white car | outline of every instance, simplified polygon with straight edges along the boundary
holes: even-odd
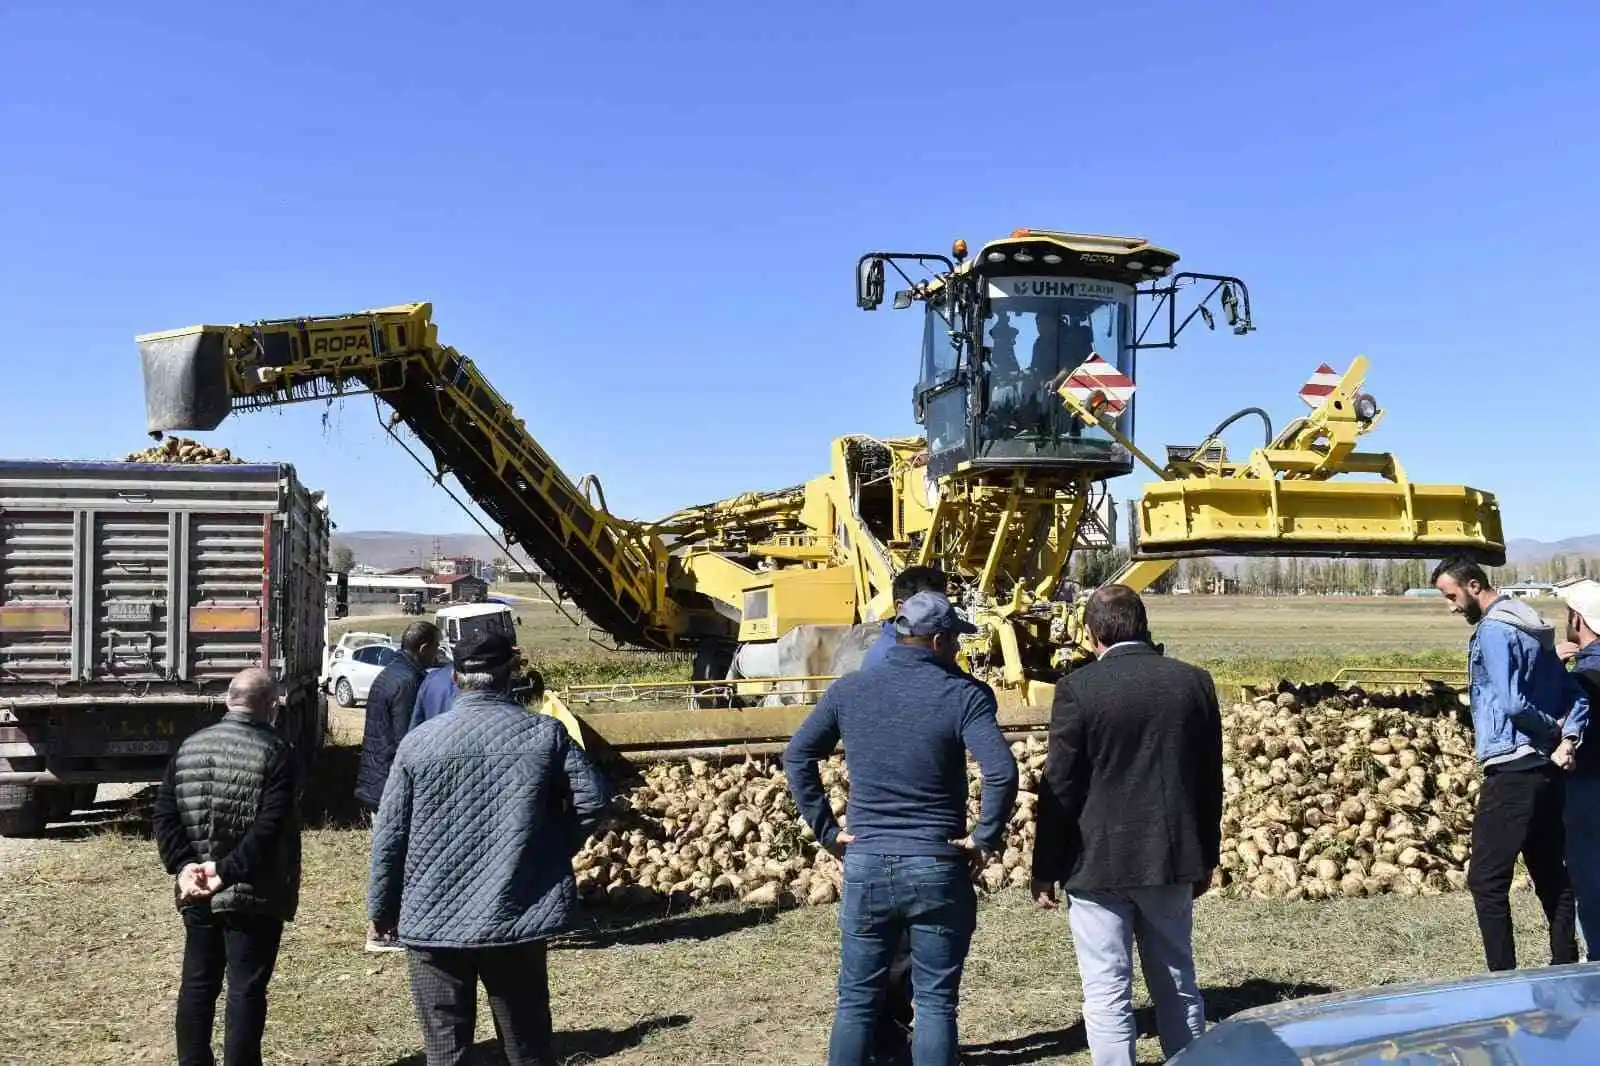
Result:
[[[373,681],[400,653],[399,646],[386,637],[386,643],[366,643],[342,653],[337,649],[329,668],[324,690],[331,693],[339,707],[348,708],[366,700]]]
[[[331,682],[330,671],[333,664],[348,658],[354,650],[363,646],[395,643],[395,638],[387,634],[368,631],[351,631],[342,635],[336,643],[324,646],[322,667],[319,679],[319,689],[324,692],[331,692]]]

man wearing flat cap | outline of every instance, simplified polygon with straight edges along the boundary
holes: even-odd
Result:
[[[554,1065],[546,940],[567,927],[578,906],[571,860],[608,801],[608,786],[559,721],[530,711],[510,696],[516,653],[508,638],[491,632],[456,644],[453,664],[458,694],[450,712],[409,730],[397,749],[374,824],[368,900],[368,916],[378,934],[392,936],[406,949],[427,1066],[461,1063],[474,1043],[477,982],[483,983],[508,1066]]]
[[[1600,961],[1600,736],[1589,734],[1586,725],[1600,698],[1600,598],[1600,582],[1585,578],[1558,585],[1556,592],[1567,607],[1567,643],[1558,646],[1558,653],[1567,660],[1586,697],[1581,711],[1576,704],[1563,726],[1572,726],[1578,717],[1577,739],[1564,738],[1555,756],[1559,765],[1568,770],[1563,808],[1567,867],[1576,900],[1577,915],[1589,962]],[[1564,727],[1564,734],[1575,731]]]
[[[995,694],[956,665],[959,635],[976,631],[939,592],[923,591],[904,601],[895,620],[896,641],[877,666],[846,675],[829,686],[790,742],[784,759],[789,785],[801,813],[821,845],[842,858],[844,885],[838,919],[842,935],[836,1010],[828,1054],[829,1066],[861,1066],[868,1061],[893,955],[904,930],[909,930],[914,1016],[910,1057],[919,1066],[954,1066],[958,1059],[957,1010],[959,986],[976,919],[976,899],[969,871],[1000,851],[1018,787],[1018,767],[998,727]],[[817,766],[842,739],[850,781],[844,832],[833,814]],[[977,827],[968,829],[966,755],[971,751],[982,771],[981,815]]]

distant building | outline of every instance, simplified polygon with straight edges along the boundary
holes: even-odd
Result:
[[[427,581],[431,587],[440,591],[442,598],[454,603],[485,603],[488,598],[488,582],[479,577],[468,574],[434,575]]]
[[[1437,588],[1431,587],[1418,587],[1414,588],[1409,588],[1404,591],[1403,596],[1415,598],[1432,597],[1437,597],[1442,595]]]
[[[450,557],[436,556],[430,560],[428,565],[431,572],[439,576],[464,576],[483,577],[484,564],[475,558],[466,556]]]
[[[447,592],[445,588],[431,584],[419,576],[384,574],[376,575],[351,573],[348,577],[349,604],[353,607],[359,605],[393,607],[398,607],[407,594],[420,596],[424,604],[436,602],[444,597]]]
[[[1518,599],[1541,598],[1554,596],[1554,584],[1546,582],[1517,582],[1503,585],[1499,587],[1498,591],[1508,597]]]

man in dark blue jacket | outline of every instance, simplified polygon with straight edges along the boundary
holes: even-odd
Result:
[[[896,616],[908,599],[919,592],[933,592],[943,596],[948,596],[948,579],[941,569],[930,566],[910,566],[898,573],[892,582],[892,594]],[[882,661],[889,648],[897,643],[893,616],[883,623],[882,631],[878,639],[866,652],[861,663],[861,669],[866,669]]]
[[[1564,822],[1567,864],[1575,895],[1578,920],[1590,962],[1600,961],[1600,736],[1583,734],[1573,737],[1568,720],[1565,738],[1553,758],[1569,772],[1565,783]],[[1571,661],[1573,675],[1583,687],[1590,714],[1595,700],[1600,698],[1600,582],[1583,579],[1562,585],[1556,592],[1567,606],[1567,643],[1558,647],[1558,652]]]
[[[1019,771],[999,728],[994,693],[955,666],[958,635],[975,631],[940,594],[924,592],[907,599],[896,619],[897,642],[878,666],[842,677],[829,687],[787,747],[784,767],[798,807],[821,845],[843,858],[845,886],[839,915],[842,943],[836,1015],[830,1039],[829,1066],[858,1066],[867,1060],[889,963],[903,929],[910,928],[915,1022],[912,1051],[917,1066],[953,1066],[957,1061],[957,1004],[959,984],[977,913],[970,871],[999,851],[1018,788]],[[849,831],[843,833],[827,801],[817,766],[843,740],[851,782],[847,813]],[[969,834],[966,821],[968,750],[980,764],[983,779],[980,823]]]
[[[1500,594],[1477,563],[1461,558],[1443,560],[1432,573],[1436,587],[1475,630],[1469,642],[1470,699],[1476,757],[1484,773],[1474,820],[1468,878],[1489,970],[1513,970],[1517,964],[1509,897],[1517,857],[1521,853],[1549,924],[1552,965],[1577,962],[1575,906],[1565,858],[1563,773],[1551,758],[1582,736],[1590,709],[1575,678],[1564,670],[1556,649],[1555,629],[1528,605]]]
[[[890,963],[888,978],[875,1031],[875,1057],[882,1063],[902,1062],[909,1050],[907,1035],[913,1022],[909,935],[908,930],[897,945]],[[895,576],[891,588],[895,616],[912,596],[922,592],[931,592],[947,596],[948,580],[944,572],[935,566],[909,566]],[[897,644],[893,615],[883,625],[879,638],[865,653],[859,668],[866,669],[882,662],[889,649]]]
[[[449,710],[457,694],[453,667],[443,666],[428,671],[417,691],[410,722],[410,728],[415,728],[425,722],[441,715]]]
[[[408,626],[401,636],[400,653],[374,679],[368,693],[355,795],[370,815],[378,807],[397,746],[409,730],[418,689],[428,668],[433,665],[440,645],[440,633],[434,622],[418,621]]]

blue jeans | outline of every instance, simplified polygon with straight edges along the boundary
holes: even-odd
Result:
[[[1589,961],[1600,961],[1600,777],[1570,775],[1566,778],[1563,811],[1565,827],[1565,853],[1569,876],[1576,900],[1577,915]]]
[[[914,1066],[955,1066],[958,1060],[957,1015],[959,985],[976,920],[976,898],[965,858],[879,856],[846,851],[844,860],[844,886],[839,915],[841,956],[836,1013],[829,1046],[829,1066],[862,1066],[869,1061],[879,1001],[885,992],[890,964],[903,931],[909,932],[914,1018],[911,1053]]]

